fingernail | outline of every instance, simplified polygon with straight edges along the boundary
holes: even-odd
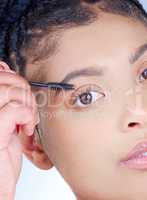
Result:
[[[27,135],[30,136],[32,136],[34,134],[35,128],[34,126],[32,129],[31,127],[29,131],[27,131]]]

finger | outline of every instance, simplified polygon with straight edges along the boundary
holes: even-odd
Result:
[[[23,150],[19,137],[14,134],[13,133],[12,138],[8,147],[8,151],[10,156],[11,156],[11,160],[13,167],[15,178],[16,182],[17,180],[17,179],[20,174],[20,168],[22,161],[22,156]]]
[[[31,126],[32,124],[32,119],[33,117],[32,108],[25,106],[21,105],[21,104],[17,102],[16,101],[15,106],[12,107],[10,104],[5,105],[1,110],[0,113],[0,121],[2,122],[0,125],[0,149],[5,148],[7,147],[11,138],[12,134],[15,130],[16,128],[16,124],[22,124],[20,125],[29,124],[31,121]],[[14,101],[13,104],[14,106]],[[34,127],[34,124],[33,125]]]
[[[21,87],[25,89],[31,89],[31,87],[27,81],[28,80],[26,80],[21,76],[15,73],[13,73],[5,71],[0,71],[0,84],[4,84],[13,85],[19,87]]]
[[[32,106],[31,104],[32,108],[33,116],[32,121],[29,122],[31,123],[26,124],[22,126],[21,125],[21,130],[26,134],[28,135],[29,133],[30,136],[34,133],[35,125],[39,123],[40,119],[39,118],[39,113],[36,101],[35,95],[32,93]]]
[[[32,102],[34,102],[34,98],[31,91],[29,90],[23,89],[19,87],[8,85],[0,85],[0,109],[6,104],[10,102],[11,101],[18,101],[24,105],[30,106],[35,103]]]
[[[19,88],[15,86],[1,85],[0,88],[0,109],[5,105],[11,101],[11,106],[13,106],[13,102],[17,101],[24,105],[33,107],[32,108],[33,114],[33,118],[31,123],[26,125],[22,127],[24,132],[28,132],[32,133],[33,132],[32,127],[35,122],[36,125],[39,121],[38,116],[39,115],[38,112],[36,100],[35,96],[32,91]],[[14,105],[15,107],[15,104]]]

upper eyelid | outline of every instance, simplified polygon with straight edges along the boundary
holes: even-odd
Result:
[[[84,90],[84,88],[90,88],[94,87],[100,90],[102,90],[102,87],[98,86],[99,85],[88,83],[90,84],[87,84],[80,86],[76,88],[75,89],[73,92],[80,91],[80,90]]]
[[[139,84],[141,83],[140,77],[144,70],[147,69],[147,59],[142,62],[138,63],[135,67],[134,74],[133,72],[135,79],[136,83]]]
[[[107,95],[105,93],[102,89],[102,88],[95,84],[87,84],[78,88],[74,91],[72,92],[71,97],[75,98],[75,99],[79,97],[82,93],[83,92],[84,93],[85,92],[85,94],[87,90],[95,91],[96,93],[96,91],[104,95],[105,96]],[[94,86],[98,89],[93,90],[95,89],[92,89],[92,86]],[[84,88],[85,86],[85,91],[84,90],[83,86]]]
[[[135,73],[136,76],[140,76],[142,72],[146,69],[147,69],[147,61],[142,62],[144,63],[139,64],[138,68],[137,66],[136,75]],[[145,66],[145,64],[146,64],[146,65]]]

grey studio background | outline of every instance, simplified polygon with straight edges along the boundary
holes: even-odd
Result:
[[[76,200],[76,199],[71,190],[60,175],[55,168],[50,169],[52,170],[46,171],[40,170],[34,166],[24,157],[23,164],[23,166],[21,174],[19,181],[17,185],[16,197],[15,200]],[[144,6],[147,10],[147,0],[140,0],[140,1]]]

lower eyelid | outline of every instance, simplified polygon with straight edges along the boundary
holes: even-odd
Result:
[[[100,108],[103,104],[102,99],[100,99],[98,100],[93,103],[89,105],[84,107],[80,107],[79,105],[79,107],[77,106],[73,107],[73,110],[80,111],[86,111],[92,109],[90,108],[95,108],[96,106],[96,104],[98,104],[97,109],[99,107]]]

